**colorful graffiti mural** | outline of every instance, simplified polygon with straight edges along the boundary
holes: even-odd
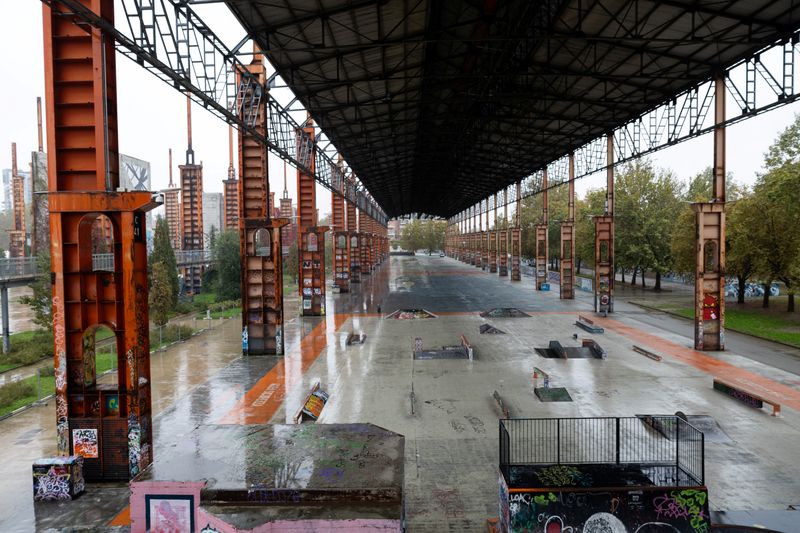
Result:
[[[72,499],[84,491],[85,486],[82,472],[83,458],[76,455],[72,456],[39,459],[33,465],[33,492],[35,501],[64,501]]]
[[[502,531],[529,533],[706,533],[710,530],[707,491],[704,487],[688,488],[642,487],[633,490],[613,490],[529,491],[509,490],[501,477],[500,486],[500,522],[507,525]],[[559,471],[552,474],[570,481],[573,487],[581,483],[573,471]]]

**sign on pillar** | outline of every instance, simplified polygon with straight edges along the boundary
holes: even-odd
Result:
[[[699,350],[724,350],[724,334],[725,290],[724,273],[725,255],[723,243],[725,242],[725,222],[724,203],[696,203],[691,205],[696,213],[696,222],[698,243],[696,249],[695,317],[695,348]]]

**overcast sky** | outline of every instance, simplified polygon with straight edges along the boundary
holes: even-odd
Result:
[[[0,84],[0,168],[11,168],[10,142],[17,142],[20,167],[25,170],[37,143],[36,120],[36,96],[43,96],[42,5],[39,0],[4,0],[0,6],[0,70],[3,80]],[[119,141],[120,152],[151,162],[154,189],[166,187],[168,180],[168,147],[173,149],[175,180],[178,176],[177,165],[185,160],[186,140],[185,97],[125,57],[118,56],[117,66]],[[727,135],[727,168],[739,182],[751,184],[762,167],[764,153],[780,131],[786,128],[800,109],[800,103],[795,103],[729,127]],[[193,106],[193,142],[196,159],[204,164],[204,190],[221,193],[228,166],[228,136],[226,123],[197,106]],[[712,136],[706,135],[661,151],[651,156],[658,166],[670,168],[682,179],[687,179],[713,163]],[[244,33],[224,5],[209,5],[196,8],[200,15],[229,46],[240,40]],[[279,198],[283,190],[283,162],[270,156],[270,186]],[[580,180],[576,185],[578,193],[605,185],[605,175],[601,174]],[[321,216],[330,211],[330,194],[319,188],[317,201]],[[296,173],[290,166],[288,177],[289,194],[294,198]],[[272,92],[285,102],[291,97],[286,89]]]

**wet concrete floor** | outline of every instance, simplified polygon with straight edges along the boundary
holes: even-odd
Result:
[[[407,523],[410,531],[483,531],[486,518],[497,515],[498,410],[491,395],[497,390],[514,417],[631,416],[641,413],[683,413],[714,416],[731,441],[706,442],[706,477],[712,510],[781,509],[800,502],[800,469],[796,453],[800,432],[800,376],[753,359],[753,351],[775,351],[775,345],[728,333],[726,353],[702,353],[691,350],[691,324],[651,315],[618,299],[616,315],[601,322],[607,333],[592,336],[573,326],[577,313],[591,313],[591,294],[579,292],[573,301],[559,301],[557,288],[544,294],[533,290],[531,277],[515,283],[448,258],[396,256],[348,294],[328,294],[328,317],[308,319],[286,317],[287,356],[280,358],[239,358],[240,325],[236,319],[152,358],[155,454],[175,446],[201,446],[191,438],[192,429],[202,424],[291,423],[312,385],[318,381],[330,396],[319,423],[369,422],[406,436],[405,481]],[[35,458],[54,453],[54,415],[52,403],[0,422],[0,444],[7,459],[1,466],[0,531],[32,531],[35,526],[29,468]],[[711,389],[714,375],[740,380],[781,401],[784,413],[777,419]],[[539,357],[534,350],[555,339],[565,346],[578,346],[574,335],[596,339],[608,353],[608,359],[553,360]],[[415,336],[427,346],[455,345],[463,333],[474,346],[475,360],[412,360]],[[540,403],[533,392],[532,371],[535,366],[547,371],[554,386],[567,387],[574,402]],[[98,525],[124,508],[124,490],[91,486],[86,501],[99,491],[109,494],[93,524]],[[381,317],[402,308],[423,308],[438,315],[438,319],[388,320]],[[531,314],[530,318],[481,318],[478,313],[495,307],[516,307]],[[69,524],[58,517],[60,506],[38,507],[38,526]],[[658,363],[632,351],[632,344],[643,346],[665,357]],[[348,332],[367,333],[364,345],[346,346]],[[490,322],[507,335],[479,335],[479,326]],[[800,358],[800,352],[780,347],[781,359]],[[412,382],[416,400],[411,413]]]

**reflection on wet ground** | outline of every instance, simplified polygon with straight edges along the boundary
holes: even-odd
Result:
[[[603,322],[606,332],[599,341],[608,353],[608,359],[543,359],[533,349],[557,339],[565,348],[581,345],[572,335],[589,336],[574,326],[576,314],[591,310],[591,294],[579,292],[575,300],[560,301],[556,285],[551,292],[536,292],[529,277],[515,283],[445,257],[396,256],[347,294],[328,293],[327,318],[285,318],[286,357],[240,358],[241,326],[236,318],[214,330],[152,357],[155,453],[177,447],[202,447],[194,427],[205,424],[287,423],[293,419],[313,384],[319,382],[331,397],[321,413],[319,423],[371,423],[405,436],[405,486],[407,519],[410,531],[482,531],[487,517],[497,515],[497,409],[491,393],[497,391],[514,417],[615,416],[682,411],[690,415],[713,414],[731,441],[706,444],[706,475],[712,509],[776,508],[800,501],[800,472],[796,463],[796,443],[800,437],[800,415],[789,407],[778,420],[712,390],[710,377],[718,372],[733,373],[772,390],[791,406],[800,387],[796,376],[752,360],[731,335],[728,353],[702,353],[691,351],[691,327],[660,317],[654,325],[619,299],[615,316]],[[38,407],[0,423],[0,445],[11,459],[0,464],[4,498],[0,499],[0,531],[29,531],[34,523],[30,492],[30,463],[37,457],[54,453],[54,415],[52,405]],[[414,338],[421,337],[426,346],[453,345],[463,333],[474,347],[474,360],[413,360]],[[531,376],[534,366],[548,373],[553,384],[569,388],[573,403],[542,403],[536,398]],[[399,309],[425,309],[438,317],[425,320],[386,320],[382,318]],[[518,318],[481,318],[480,311],[515,307],[531,316]],[[630,345],[640,343],[664,356],[660,363],[633,352]],[[365,344],[347,346],[345,340],[349,332],[367,333]],[[506,335],[479,335],[480,327],[490,322]],[[112,517],[122,504],[110,493],[106,513]],[[412,415],[410,394],[413,387],[417,404]]]

